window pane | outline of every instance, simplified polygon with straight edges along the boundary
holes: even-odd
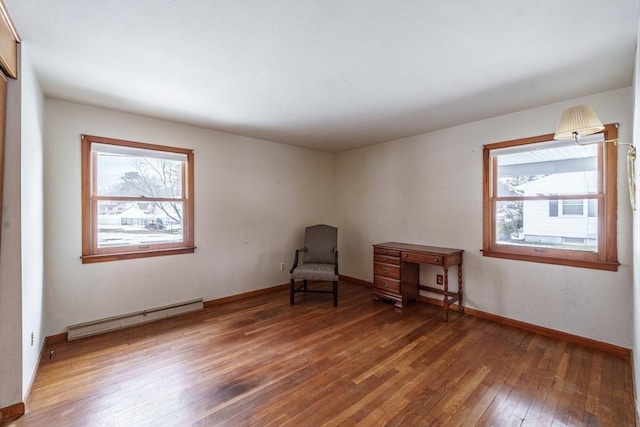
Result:
[[[498,197],[521,196],[530,196],[568,194],[592,194],[597,192],[597,146],[593,145],[584,146],[571,145],[559,147],[526,150],[522,149],[517,152],[497,155],[498,170],[497,179]]]
[[[134,202],[112,201],[98,201],[98,248],[103,248],[127,246],[144,246],[154,244],[183,242],[182,215],[182,202]]]
[[[177,198],[182,198],[182,169],[184,162],[178,160],[162,159],[150,157],[142,157],[131,155],[98,152],[96,161],[97,181],[96,194],[100,196],[158,197]]]
[[[500,243],[508,243],[513,242],[518,243],[522,241],[523,223],[523,201],[509,201],[507,202],[498,202],[496,205],[496,240]]]
[[[563,200],[562,203],[563,215],[583,215],[583,207],[584,203],[583,200]]]
[[[595,252],[597,248],[597,216],[571,216],[567,217],[550,215],[550,200],[537,200],[533,201],[505,201],[497,202],[495,215],[496,221],[496,243],[505,244],[575,250]]]

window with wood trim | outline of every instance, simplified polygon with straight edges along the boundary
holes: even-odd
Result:
[[[193,150],[86,135],[82,135],[81,144],[82,154],[82,262],[87,263],[194,252],[194,227]]]
[[[619,264],[617,258],[617,146],[609,140],[617,138],[617,125],[607,125],[604,131],[591,137],[593,143],[578,146],[572,141],[555,141],[552,134],[485,145],[483,152],[483,213],[483,255],[487,256],[616,271]]]

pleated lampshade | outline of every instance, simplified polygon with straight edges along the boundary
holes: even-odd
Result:
[[[577,141],[580,137],[590,135],[601,131],[605,128],[603,124],[589,105],[581,105],[565,109],[562,113],[553,139],[573,139]]]

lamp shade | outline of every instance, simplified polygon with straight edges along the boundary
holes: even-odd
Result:
[[[553,139],[573,139],[577,141],[580,137],[593,134],[601,131],[605,128],[603,124],[589,105],[581,105],[565,109],[562,113]]]

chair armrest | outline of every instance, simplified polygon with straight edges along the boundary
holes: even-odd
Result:
[[[298,265],[299,259],[299,253],[306,251],[306,247],[304,247],[295,250],[295,254],[294,261],[293,265],[290,270],[290,274],[292,274],[294,270]]]

